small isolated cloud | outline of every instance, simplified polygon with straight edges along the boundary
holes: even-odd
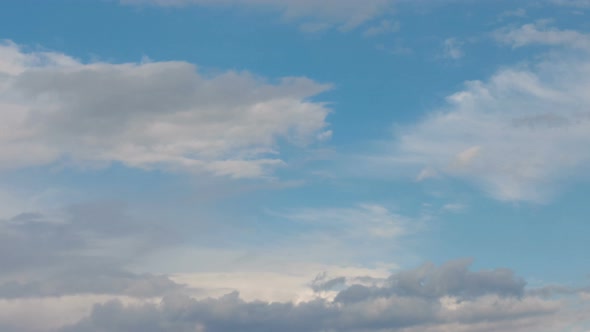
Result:
[[[252,8],[262,10],[272,10],[280,12],[286,21],[299,23],[303,31],[314,32],[331,28],[337,28],[343,31],[354,29],[390,11],[394,1],[390,0],[367,0],[363,1],[351,0],[121,0],[121,4],[134,5],[141,5],[176,6],[174,7],[193,5],[212,7],[231,7]]]
[[[367,37],[371,37],[379,35],[392,33],[400,30],[400,23],[396,21],[386,20],[382,20],[382,21],[375,25],[370,27],[365,30],[364,35]]]
[[[305,78],[291,77],[272,82],[245,72],[227,72],[214,75],[202,75],[193,64],[182,62],[151,62],[118,64],[104,63],[85,64],[66,55],[52,52],[24,52],[20,46],[10,42],[5,42],[0,45],[0,105],[3,120],[0,124],[0,168],[14,168],[64,162],[95,164],[118,162],[130,167],[191,172],[207,172],[217,175],[241,178],[267,176],[274,168],[286,164],[280,157],[280,141],[302,147],[315,141],[329,139],[326,118],[330,110],[323,104],[309,99],[331,87]]]
[[[513,17],[517,17],[522,18],[527,16],[527,12],[526,9],[522,8],[518,8],[518,9],[503,11],[499,16],[499,20],[501,21],[507,18]]]
[[[448,203],[450,204],[445,204],[442,208],[443,211],[454,213],[458,213],[463,211],[467,208],[464,204],[456,203]]]
[[[461,49],[464,43],[455,38],[449,38],[444,41],[443,46],[444,47],[443,52],[445,58],[454,59],[452,60],[457,60],[463,57],[465,52]]]

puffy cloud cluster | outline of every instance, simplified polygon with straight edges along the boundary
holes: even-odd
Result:
[[[394,274],[380,286],[352,285],[341,291],[333,301],[318,299],[300,303],[282,302],[243,301],[236,292],[214,299],[195,300],[186,296],[166,296],[159,304],[125,305],[118,301],[95,306],[90,316],[75,324],[61,329],[65,331],[202,331],[218,332],[239,331],[463,331],[526,331],[557,327],[552,321],[562,308],[562,302],[526,295],[523,280],[515,276],[511,271],[502,269],[473,272],[468,269],[470,261],[465,260],[446,263],[439,267],[428,264],[414,270],[405,271]],[[344,282],[338,278],[331,286]]]
[[[275,82],[269,82],[245,72],[227,72],[216,75],[201,75],[193,64],[182,62],[129,63],[125,64],[96,63],[86,64],[63,54],[48,52],[26,52],[19,46],[9,42],[0,44],[0,106],[3,120],[0,124],[0,168],[31,166],[62,162],[78,164],[99,164],[119,162],[131,167],[213,173],[237,178],[266,176],[275,167],[286,164],[280,157],[280,145],[289,143],[300,147],[329,137],[326,120],[329,110],[324,104],[311,101],[312,97],[330,88],[305,78],[285,78]]]
[[[212,285],[205,280],[180,285],[173,276],[134,273],[127,270],[129,266],[152,251],[180,243],[156,223],[139,220],[118,204],[85,204],[71,207],[54,216],[23,214],[0,222],[0,263],[3,267],[0,277],[0,307],[5,314],[0,314],[0,326],[9,331],[255,331],[444,331],[451,329],[458,331],[525,331],[556,322],[560,324],[573,324],[580,314],[554,296],[578,296],[579,290],[558,286],[529,290],[524,280],[508,269],[471,271],[471,260],[452,261],[439,266],[428,263],[415,269],[398,271],[390,276],[364,276],[352,272],[323,274],[307,283],[309,296],[297,301],[285,299],[278,301],[267,297],[263,300],[245,299],[235,292],[219,297],[204,298]],[[34,321],[22,319],[31,307],[48,314]],[[256,284],[262,294],[272,285],[260,282]],[[233,278],[227,289],[237,286],[241,280]]]

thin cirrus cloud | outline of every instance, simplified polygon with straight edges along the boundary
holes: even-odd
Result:
[[[310,101],[313,97],[331,87],[305,78],[284,78],[276,82],[270,82],[246,72],[226,72],[216,75],[201,75],[193,64],[182,62],[129,63],[123,64],[97,63],[85,64],[64,54],[52,52],[25,52],[15,43],[5,42],[0,45],[0,104],[3,109],[3,120],[0,126],[0,168],[12,168],[50,164],[64,160],[76,163],[102,163],[119,162],[131,167],[147,169],[161,169],[209,173],[236,178],[260,177],[269,175],[274,168],[286,164],[280,157],[279,140],[301,147],[317,141],[329,139],[326,118],[330,111],[323,103]]]
[[[390,239],[397,238],[410,232],[415,231],[415,229],[410,229],[412,224],[417,229],[418,220],[397,214],[383,206],[375,204],[360,204],[356,207],[352,208],[342,208],[304,209],[284,214],[281,216],[291,221],[313,225],[319,225],[324,229],[331,229],[338,230],[341,236],[348,237],[363,237],[385,238]]]
[[[365,23],[390,11],[393,3],[391,0],[369,0],[365,1],[349,0],[254,0],[130,0],[121,0],[121,4],[134,5],[183,6],[192,5],[220,7],[234,6],[276,11],[280,12],[285,20],[300,22],[302,30],[312,32],[334,27],[344,30],[351,30]]]
[[[550,26],[548,21],[541,20],[534,23],[522,25],[521,27],[500,29],[493,34],[496,40],[504,44],[517,48],[529,45],[535,45],[556,46],[582,50],[590,52],[590,35],[574,30],[564,30],[555,28]]]
[[[442,176],[447,176],[468,181],[481,188],[494,198],[506,201],[521,201],[544,202],[552,196],[560,182],[583,175],[590,162],[590,154],[586,148],[590,142],[590,98],[587,92],[590,88],[590,69],[589,36],[575,31],[561,30],[547,26],[545,21],[520,27],[497,30],[494,34],[499,43],[517,48],[529,45],[543,45],[554,48],[554,52],[528,64],[504,68],[485,81],[470,81],[465,83],[465,89],[447,97],[447,105],[440,110],[431,113],[418,123],[400,128],[393,148],[378,163],[412,169],[419,181]]]

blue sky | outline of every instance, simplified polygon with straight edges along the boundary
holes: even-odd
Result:
[[[590,134],[590,2],[585,0],[492,1],[446,0],[188,0],[32,1],[4,1],[0,5],[0,260],[0,312],[0,329],[8,331],[437,331],[588,331],[590,258],[587,196]],[[23,318],[38,312],[38,321]]]

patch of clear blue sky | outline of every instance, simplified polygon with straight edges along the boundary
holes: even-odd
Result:
[[[286,24],[276,15],[194,7],[180,9],[120,6],[115,1],[4,1],[0,6],[0,37],[33,47],[38,46],[72,55],[87,61],[132,62],[146,56],[155,61],[185,60],[196,64],[206,71],[246,70],[271,79],[287,76],[306,76],[318,81],[334,84],[334,89],[317,98],[332,103],[334,112],[328,119],[335,134],[330,146],[341,152],[357,152],[373,140],[389,139],[393,124],[408,123],[441,106],[445,96],[460,89],[464,80],[485,79],[502,66],[514,64],[532,58],[538,49],[533,48],[513,50],[495,45],[488,33],[507,24],[520,24],[551,17],[562,27],[588,30],[589,22],[565,9],[548,11],[544,6],[527,6],[527,17],[508,17],[499,23],[498,14],[531,3],[506,1],[483,1],[466,9],[459,3],[433,9],[403,6],[392,19],[401,22],[400,32],[370,38],[362,37],[362,29],[345,33],[333,30],[314,34],[301,33],[293,24]],[[474,257],[479,267],[508,266],[528,277],[560,282],[579,281],[589,272],[590,256],[587,246],[590,227],[586,221],[590,211],[585,199],[587,190],[582,188],[569,190],[547,205],[513,204],[491,200],[478,190],[450,180],[433,185],[404,180],[343,179],[336,182],[314,179],[303,186],[278,190],[257,190],[255,185],[243,181],[238,183],[246,190],[226,193],[212,207],[228,206],[219,217],[237,223],[241,220],[265,220],[264,208],[280,209],[304,207],[349,206],[361,201],[395,205],[401,214],[416,216],[423,212],[423,202],[438,207],[448,203],[464,203],[468,209],[459,213],[441,213],[421,237],[417,249],[423,258],[440,262],[459,257]],[[190,228],[191,216],[210,202],[203,195],[195,194],[193,186],[228,188],[235,186],[222,180],[209,182],[204,180],[185,181],[186,176],[134,170],[116,165],[99,171],[31,169],[5,174],[2,181],[7,186],[27,185],[32,188],[57,187],[75,188],[101,196],[147,205],[154,203],[164,211],[186,221],[185,227]],[[442,58],[442,42],[451,37],[463,41],[464,57],[457,61]],[[393,54],[389,51],[397,45],[411,49],[411,54]],[[443,198],[431,195],[438,189],[447,192]]]

